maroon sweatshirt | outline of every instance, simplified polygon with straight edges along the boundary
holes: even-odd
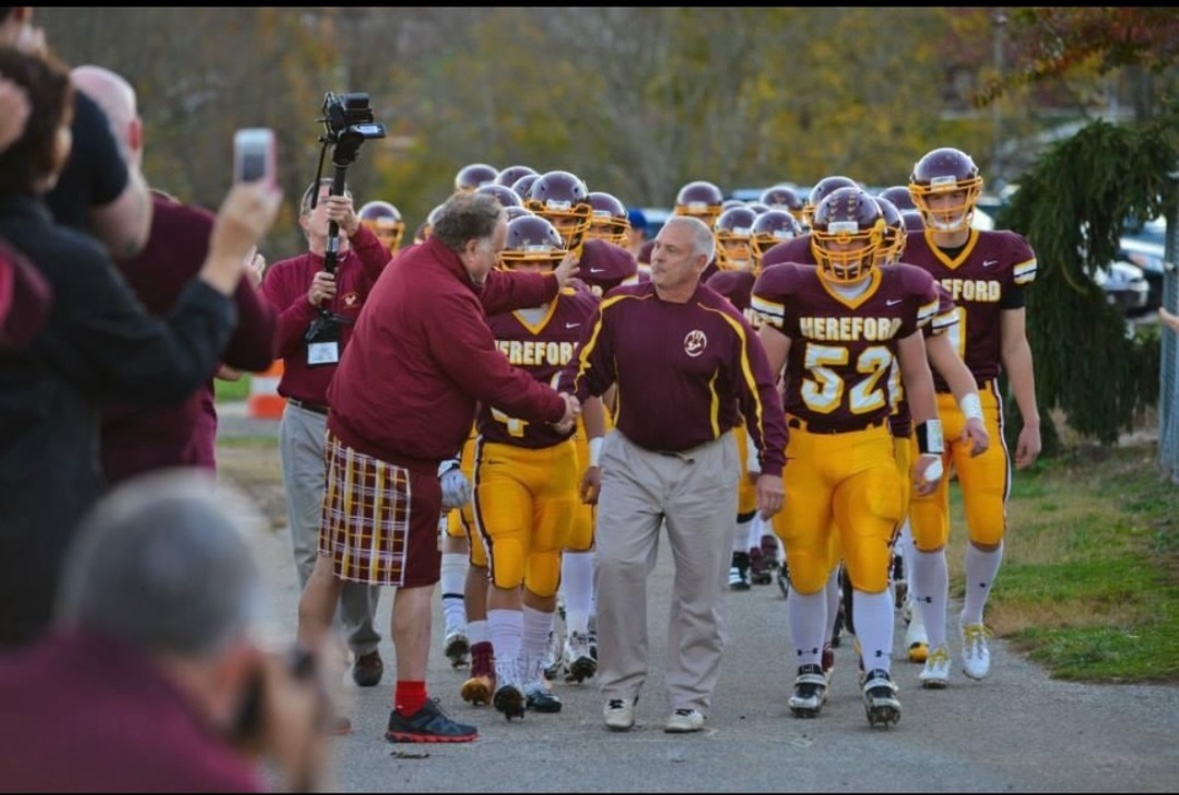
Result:
[[[457,456],[473,425],[477,400],[493,405],[513,417],[532,422],[557,422],[564,416],[565,402],[549,385],[536,382],[527,372],[513,367],[497,347],[485,315],[541,305],[554,299],[559,287],[554,275],[492,271],[481,289],[473,284],[457,254],[432,237],[422,244],[398,253],[374,287],[329,389],[328,428],[354,449],[387,462],[417,470],[435,472],[440,461]]]

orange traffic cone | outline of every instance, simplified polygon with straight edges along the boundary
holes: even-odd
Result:
[[[247,406],[247,413],[250,418],[255,419],[277,420],[281,418],[287,401],[278,394],[277,388],[281,377],[284,371],[283,359],[276,359],[268,369],[261,373],[252,374],[250,384]]]

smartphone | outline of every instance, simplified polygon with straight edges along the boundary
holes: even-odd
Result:
[[[251,182],[259,180],[267,180],[271,185],[276,183],[276,141],[274,131],[269,128],[248,128],[238,130],[234,136],[234,182]]]

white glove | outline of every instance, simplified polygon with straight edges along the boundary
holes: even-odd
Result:
[[[461,469],[459,460],[451,459],[441,463],[438,470],[442,491],[442,508],[446,511],[462,507],[471,501],[471,487],[467,478]]]

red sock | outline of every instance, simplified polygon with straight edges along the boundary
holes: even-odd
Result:
[[[427,700],[427,690],[425,681],[410,681],[398,680],[395,687],[394,702],[394,708],[404,716],[408,717],[412,716],[422,708]]]

